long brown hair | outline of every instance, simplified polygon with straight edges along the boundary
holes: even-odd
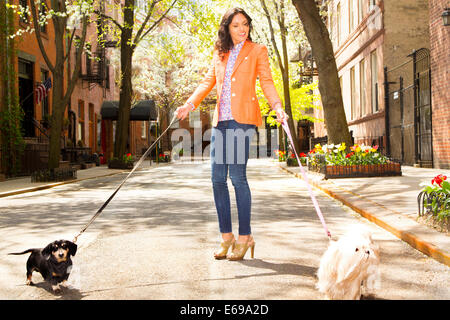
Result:
[[[248,14],[241,8],[236,7],[228,10],[222,18],[219,28],[218,32],[218,36],[215,45],[215,49],[219,51],[219,56],[223,59],[225,53],[229,52],[233,48],[234,44],[231,38],[229,31],[229,27],[235,15],[240,13],[244,15],[248,22],[249,26],[249,30],[248,39],[252,41],[250,34],[252,30],[252,26],[251,22],[252,20]]]

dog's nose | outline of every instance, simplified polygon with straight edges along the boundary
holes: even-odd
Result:
[[[65,255],[63,253],[59,253],[59,257],[61,257],[61,258]]]
[[[370,251],[366,251],[366,252],[369,256],[370,252]]]

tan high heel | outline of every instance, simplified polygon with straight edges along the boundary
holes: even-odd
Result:
[[[234,237],[231,239],[226,241],[224,240],[220,243],[221,247],[219,250],[219,251],[214,253],[214,257],[217,261],[218,260],[226,259],[230,247],[232,247],[232,251],[233,250],[235,249],[236,241]]]
[[[249,248],[251,249],[251,256],[252,260],[254,257],[255,241],[251,237],[248,242],[242,243],[237,243],[235,244],[235,248],[233,249],[231,254],[227,256],[228,260],[233,261],[243,260],[244,257],[246,253]]]

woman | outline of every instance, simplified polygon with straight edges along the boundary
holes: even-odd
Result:
[[[256,78],[258,77],[265,96],[268,100],[272,109],[276,111],[277,121],[281,122],[288,118],[282,107],[282,103],[273,83],[266,46],[253,43],[250,36],[252,28],[251,19],[243,9],[234,8],[227,11],[223,17],[219,29],[211,66],[204,79],[184,105],[176,110],[178,119],[185,119],[190,111],[195,110],[216,84],[217,86],[217,107],[214,114],[211,141],[211,158],[212,180],[214,197],[222,240],[221,247],[214,255],[215,259],[242,260],[250,247],[253,259],[255,242],[251,234],[250,220],[251,216],[251,195],[246,176],[246,169],[250,144],[256,126],[261,125],[262,121],[258,102],[255,91]],[[232,232],[229,191],[227,185],[227,177],[228,171],[235,190],[238,213],[239,229],[239,234],[237,242]],[[233,250],[229,256],[228,253],[230,246]]]

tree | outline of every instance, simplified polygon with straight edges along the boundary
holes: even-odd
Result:
[[[323,121],[305,114],[307,109],[317,108],[316,102],[321,98],[317,95],[313,93],[317,90],[317,82],[313,82],[308,84],[301,83],[296,79],[290,77],[289,90],[289,94],[291,99],[292,109],[291,107],[293,121],[307,120],[312,122]],[[275,86],[279,92],[283,91],[284,85],[280,69],[274,68],[273,74],[273,78]],[[262,114],[268,114],[267,122],[272,125],[276,124],[276,118],[272,117],[275,112],[271,111],[267,103],[261,103]],[[263,96],[262,90],[258,87],[257,92],[258,98]],[[297,71],[293,69],[294,73]]]
[[[199,71],[207,67],[208,58],[203,59],[199,59],[199,52],[195,50],[195,46],[192,41],[191,37],[184,35],[179,28],[171,26],[171,22],[164,25],[164,30],[151,38],[151,41],[144,39],[139,47],[137,47],[133,57],[133,71],[132,80],[133,90],[136,97],[144,97],[153,99],[159,108],[160,125],[164,126],[170,122],[173,111],[179,106],[183,104],[194,90],[201,79]],[[166,134],[167,145],[170,145],[170,136]],[[161,130],[166,129],[161,126]]]
[[[287,45],[287,34],[288,32],[286,23],[285,6],[285,0],[277,1],[272,0],[272,4],[274,8],[275,17],[279,28],[282,49],[282,53],[278,48],[277,42],[275,38],[275,34],[271,14],[265,0],[260,0],[261,7],[263,8],[268,24],[271,38],[270,39],[277,58],[278,65],[281,72],[283,85],[284,102],[285,112],[289,115],[288,124],[290,132],[295,132],[293,118],[293,114],[291,106],[289,67],[289,61]],[[294,133],[293,138],[294,146],[296,150],[300,150],[298,140]]]
[[[64,93],[64,64],[69,57],[73,46],[83,48],[85,43],[89,16],[92,9],[92,1],[88,0],[76,2],[72,5],[68,6],[65,1],[51,0],[51,6],[45,10],[50,13],[54,28],[56,52],[55,61],[51,61],[43,44],[40,29],[40,23],[43,12],[39,12],[34,1],[30,1],[31,12],[33,19],[34,30],[39,47],[47,66],[52,74],[53,81],[52,88],[52,103],[51,128],[49,147],[49,156],[48,165],[50,169],[59,167],[61,147],[61,135],[64,113],[74,89],[80,73],[81,63],[81,54],[83,50],[76,51],[75,65],[71,76],[67,82],[67,89]],[[77,29],[76,27],[71,30],[66,52],[65,47],[66,37],[68,29],[68,21],[71,14],[79,16],[81,21],[81,37],[74,46],[74,38]]]
[[[324,114],[324,120],[328,135],[328,140],[330,143],[337,144],[344,142],[349,147],[352,143],[345,114],[338,73],[332,45],[328,31],[321,17],[315,0],[293,0],[292,2],[296,8],[312,50],[313,56],[317,65],[319,80],[319,90],[322,102]]]
[[[0,6],[0,156],[1,160],[0,167],[0,171],[8,175],[15,175],[19,170],[21,164],[19,160],[24,147],[23,137],[21,131],[20,124],[23,117],[23,111],[20,106],[17,88],[17,76],[15,72],[14,61],[17,57],[15,39],[10,37],[15,33],[14,27],[15,23],[14,15],[14,11],[3,2]]]
[[[93,9],[93,0],[69,0],[65,1],[55,0],[51,0],[49,6],[44,2],[30,0],[30,7],[24,8],[17,6],[8,6],[15,9],[19,16],[27,18],[30,14],[32,18],[32,26],[24,30],[18,30],[15,35],[18,36],[24,32],[34,32],[41,53],[52,75],[53,80],[52,87],[51,130],[50,134],[48,167],[50,169],[59,167],[61,148],[61,133],[63,122],[64,112],[69,102],[79,76],[81,65],[81,56],[86,40],[87,27],[89,22],[89,18]],[[54,29],[56,53],[54,62],[51,60],[43,43],[40,28],[51,20]],[[81,49],[76,51],[75,63],[72,73],[67,80],[67,88],[64,92],[64,76],[65,70],[64,65],[70,57],[73,47]],[[81,36],[74,38],[77,33],[81,33]]]
[[[119,111],[115,137],[114,152],[114,157],[120,159],[126,152],[129,130],[130,112],[132,104],[133,92],[132,80],[133,60],[133,56],[139,43],[153,31],[157,29],[161,22],[167,15],[177,2],[177,0],[152,0],[147,2],[145,8],[139,8],[135,6],[135,0],[125,0],[123,11],[123,23],[101,12],[95,11],[100,17],[112,22],[117,31],[118,39],[120,43],[120,70],[121,68],[120,80]],[[139,14],[140,24],[136,22],[136,14]]]

